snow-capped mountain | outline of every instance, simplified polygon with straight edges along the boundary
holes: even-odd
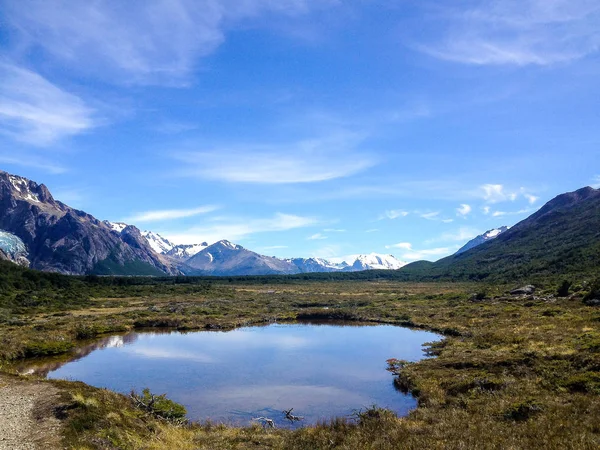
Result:
[[[291,258],[284,260],[295,265],[300,273],[325,272],[329,272],[342,271],[350,267],[346,262],[338,263],[334,263],[325,259],[319,258]]]
[[[143,231],[142,234],[146,239],[151,247],[154,251],[160,254],[166,254],[173,249],[175,245],[165,238],[158,234],[151,231]]]
[[[197,274],[206,275],[258,275],[281,274],[291,274],[298,273],[298,269],[291,263],[287,261],[273,257],[265,256],[248,250],[241,246],[226,240],[222,240],[205,248],[189,259],[184,263]]]
[[[320,272],[354,271],[369,270],[396,270],[407,264],[397,259],[392,255],[385,255],[372,253],[370,254],[353,256],[348,262],[344,261],[340,263],[333,262],[322,258],[294,258],[285,260],[294,264],[301,273]]]
[[[173,258],[178,259],[183,261],[188,259],[195,255],[206,248],[208,246],[207,242],[204,242],[200,244],[192,244],[176,245],[170,250],[165,253],[164,254]]]
[[[455,253],[457,255],[465,252],[486,242],[492,240],[496,238],[501,234],[507,231],[511,227],[505,226],[496,229],[492,229],[477,237],[468,242]]]
[[[399,260],[392,255],[387,255],[372,253],[365,255],[358,255],[351,265],[352,271],[369,270],[394,270],[399,269],[408,263]]]
[[[77,210],[55,199],[46,186],[20,176],[0,171],[0,228],[4,233],[0,258],[27,264],[33,269],[79,275],[84,274],[135,274],[143,275],[176,274],[181,273],[164,262],[162,258],[150,249],[137,228],[130,226],[122,227],[118,225],[110,226],[83,211]],[[116,232],[115,227],[122,231]]]

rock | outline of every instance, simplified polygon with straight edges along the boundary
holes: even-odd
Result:
[[[600,299],[589,299],[591,300],[586,300],[584,303],[589,306],[600,306]]]
[[[511,291],[510,292],[511,295],[533,295],[536,289],[535,286],[531,285],[527,285],[520,288],[515,289]]]

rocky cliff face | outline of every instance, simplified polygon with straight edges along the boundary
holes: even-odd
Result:
[[[46,186],[27,179],[0,171],[0,230],[17,236],[25,245],[31,268],[68,274],[107,273],[119,273],[122,267],[122,273],[133,274],[131,269],[125,270],[126,265],[134,266],[133,272],[148,274],[152,272],[161,273],[173,273],[177,271],[150,248],[136,227],[128,227],[121,233],[116,232],[104,223],[82,211],[76,210],[54,199]]]

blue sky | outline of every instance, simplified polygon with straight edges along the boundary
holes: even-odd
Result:
[[[103,219],[128,222],[160,233],[179,244],[228,239],[262,253],[279,256],[317,256],[333,258],[368,252],[390,253],[403,260],[437,259],[453,252],[468,239],[496,226],[516,224],[556,195],[588,185],[600,186],[600,3],[587,0],[420,1],[336,0],[228,0],[68,1],[0,1],[0,168],[45,183],[58,199]]]

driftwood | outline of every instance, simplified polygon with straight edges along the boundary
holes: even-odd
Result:
[[[290,421],[290,423],[297,422],[295,421],[300,421],[304,419],[304,417],[298,416],[292,414],[293,408],[290,408],[292,409],[282,411],[284,414],[286,419]]]
[[[275,424],[273,420],[266,417],[257,417],[259,418],[254,418],[251,420],[261,421],[263,425],[264,428],[268,427],[267,426],[271,428],[275,428]]]
[[[133,401],[136,407],[145,410],[149,412],[153,412],[153,407],[156,400],[156,399],[155,395],[150,393],[150,401],[147,403],[142,400],[139,395],[138,395],[132,390],[130,394],[130,397]]]

